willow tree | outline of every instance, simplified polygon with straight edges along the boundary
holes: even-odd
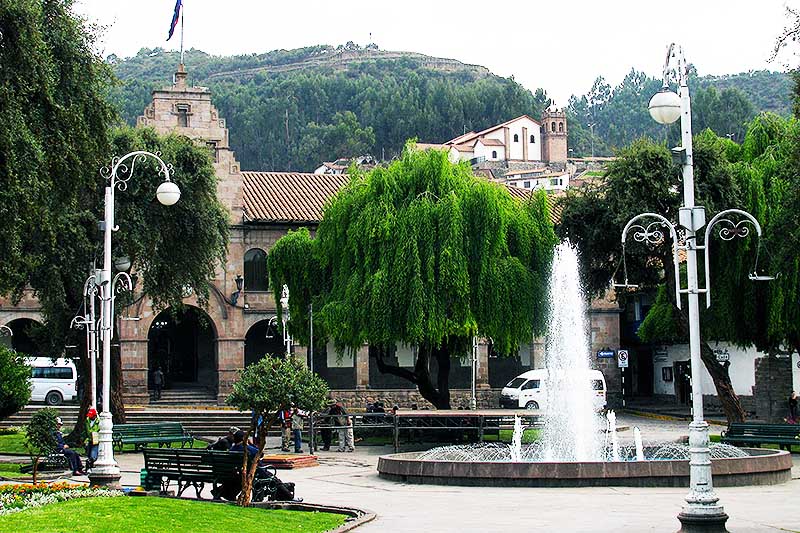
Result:
[[[527,202],[513,198],[504,187],[473,176],[467,164],[451,164],[443,151],[415,151],[408,145],[399,160],[364,174],[353,169],[350,183],[328,203],[314,239],[306,230],[289,234],[276,243],[270,254],[270,272],[273,288],[288,284],[293,333],[305,343],[308,306],[313,303],[315,321],[340,351],[354,351],[369,343],[379,371],[406,379],[417,386],[420,394],[440,410],[450,408],[449,375],[451,360],[468,355],[473,336],[489,337],[500,354],[510,354],[544,327],[547,278],[555,239],[544,191],[533,195]],[[403,368],[389,363],[386,358],[396,343],[418,347],[414,368]],[[434,360],[438,370],[434,377],[430,371]]]

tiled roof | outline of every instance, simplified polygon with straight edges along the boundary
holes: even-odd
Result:
[[[328,200],[346,185],[349,180],[348,174],[325,174],[243,171],[244,205],[247,222],[296,223],[319,223],[322,217],[323,208]],[[504,184],[512,197],[522,200],[529,198],[532,190]],[[547,199],[554,221],[558,218],[554,208],[554,196],[548,195]]]
[[[477,141],[480,142],[486,146],[504,146],[503,142],[497,139],[487,138],[482,138]]]
[[[335,195],[349,180],[348,176],[343,174],[326,174],[267,172],[246,172],[242,172],[244,192],[243,202],[248,221],[305,223],[317,223],[321,220],[323,208],[328,199]]]
[[[453,144],[458,143],[460,144],[468,142],[496,130],[504,127],[522,118],[527,118],[536,124],[541,126],[541,123],[528,115],[522,115],[520,116],[478,132],[476,133],[470,133],[457,137],[446,142],[443,144]]]
[[[459,144],[457,145],[453,145],[452,148],[455,148],[457,151],[462,152],[474,152],[474,147],[463,144]]]

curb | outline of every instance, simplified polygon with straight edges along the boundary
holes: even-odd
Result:
[[[326,533],[344,533],[352,530],[375,519],[377,515],[373,512],[368,510],[349,507],[341,507],[329,505],[307,503],[287,502],[262,502],[251,504],[251,507],[300,511],[311,512],[323,512],[335,514],[342,514],[348,516],[346,522],[337,528],[329,531]]]
[[[658,414],[649,412],[630,409],[625,408],[618,411],[626,414],[651,419],[669,421],[692,421],[692,416],[681,416]],[[728,425],[727,421],[707,418],[705,419],[707,423],[717,425],[724,426]]]

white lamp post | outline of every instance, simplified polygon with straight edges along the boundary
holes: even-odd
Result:
[[[9,326],[5,325],[0,325],[0,336],[13,336],[13,332]]]
[[[108,185],[105,189],[104,244],[104,254],[103,269],[95,275],[95,282],[100,288],[101,309],[100,330],[102,346],[102,364],[103,378],[102,411],[100,415],[100,439],[98,457],[91,472],[90,479],[91,484],[119,486],[120,472],[113,455],[113,424],[110,409],[111,353],[111,343],[113,336],[113,306],[118,283],[121,289],[132,289],[131,277],[125,272],[120,272],[112,278],[111,234],[117,229],[114,223],[114,196],[116,188],[123,192],[133,176],[137,163],[144,163],[148,157],[155,159],[160,165],[159,173],[163,175],[164,181],[158,188],[156,194],[158,201],[165,206],[173,205],[180,199],[180,191],[177,185],[171,181],[172,166],[165,164],[158,154],[145,151],[134,151],[112,161],[111,168],[101,169],[101,175],[108,180]]]
[[[689,426],[690,464],[690,490],[686,498],[686,503],[678,517],[682,525],[681,532],[724,532],[727,516],[713,489],[708,429],[703,413],[701,372],[702,368],[698,294],[706,294],[707,306],[710,306],[709,246],[713,228],[719,224],[721,238],[725,240],[749,235],[748,223],[753,226],[760,238],[761,228],[757,220],[747,212],[735,209],[724,210],[713,218],[706,228],[703,243],[698,241],[697,232],[706,225],[704,207],[695,205],[690,100],[687,79],[687,66],[681,47],[671,44],[664,69],[664,87],[650,100],[649,109],[652,117],[659,123],[670,124],[680,118],[682,146],[672,150],[682,157],[684,206],[679,209],[679,223],[677,227],[661,215],[654,213],[643,213],[631,219],[622,232],[623,255],[628,232],[633,231],[634,241],[652,244],[663,243],[667,232],[672,242],[676,305],[681,308],[681,296],[686,293],[688,300],[689,342],[690,346],[693,418]],[[700,289],[698,281],[697,250],[705,250],[705,287]],[[679,266],[679,253],[685,252],[687,276],[686,288],[682,287]],[[757,274],[758,257],[757,253],[750,280],[767,280],[772,278]],[[669,90],[670,82],[678,82],[679,95]],[[636,287],[628,283],[626,267],[624,284],[615,287]],[[732,214],[743,218],[737,222],[731,220]],[[682,230],[682,244],[678,235],[678,229]],[[646,224],[644,219],[656,219]]]
[[[283,339],[285,344],[287,357],[291,356],[291,350],[292,340],[287,328],[287,324],[290,319],[289,310],[289,291],[288,286],[284,284],[282,288],[280,302],[283,313],[282,315],[283,319]]]

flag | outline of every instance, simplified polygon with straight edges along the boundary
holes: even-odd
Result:
[[[168,41],[170,40],[178,23],[180,11],[182,6],[182,0],[176,0],[176,2],[167,40]]]

